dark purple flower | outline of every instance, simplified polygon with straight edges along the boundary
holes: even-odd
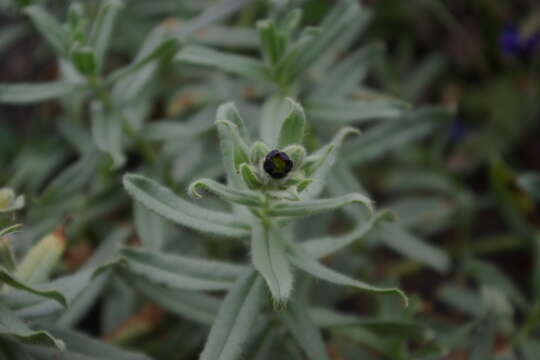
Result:
[[[284,178],[293,168],[293,162],[286,153],[276,150],[272,150],[265,158],[263,165],[264,170],[273,178],[278,179]]]
[[[537,49],[540,45],[540,32],[536,32],[531,35],[527,36],[521,33],[515,25],[510,24],[505,27],[500,36],[500,45],[501,49],[505,54],[518,57],[524,59],[528,59]]]

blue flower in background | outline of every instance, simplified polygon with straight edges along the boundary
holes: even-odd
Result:
[[[500,44],[501,48],[504,53],[524,59],[528,59],[537,50],[540,45],[540,32],[538,31],[528,36],[523,35],[515,25],[511,24],[505,27],[500,36]]]

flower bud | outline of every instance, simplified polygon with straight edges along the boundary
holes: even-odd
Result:
[[[293,166],[293,162],[286,153],[277,150],[273,150],[266,155],[263,165],[263,169],[274,179],[281,179],[285,177],[292,170]]]

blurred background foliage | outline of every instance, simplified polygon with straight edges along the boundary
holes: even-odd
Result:
[[[160,53],[158,58],[108,88],[124,117],[120,150],[100,141],[90,121],[93,106],[87,96],[104,101],[99,85],[89,94],[63,91],[59,101],[14,101],[0,91],[0,183],[25,196],[25,209],[0,217],[1,228],[21,222],[24,226],[9,237],[19,260],[41,238],[60,226],[67,216],[73,220],[66,228],[67,241],[57,264],[49,270],[53,278],[82,274],[94,265],[109,262],[121,244],[140,245],[150,250],[238,261],[246,259],[245,248],[198,235],[166,221],[131,201],[121,186],[121,175],[135,171],[154,177],[184,195],[187,183],[200,176],[220,177],[221,165],[212,124],[217,104],[233,100],[254,128],[266,98],[277,92],[295,95],[305,107],[312,130],[306,146],[312,149],[325,142],[343,123],[360,127],[365,134],[346,143],[328,185],[328,193],[338,194],[345,190],[369,192],[379,208],[389,208],[400,218],[399,223],[381,226],[350,250],[325,259],[337,268],[380,283],[398,284],[413,299],[410,308],[403,310],[396,299],[372,296],[302,279],[296,291],[312,302],[314,319],[323,329],[330,359],[537,359],[540,352],[540,38],[540,7],[536,1],[369,0],[347,26],[335,26],[334,45],[291,87],[259,80],[244,63],[220,61],[216,54],[188,52],[191,45],[252,59],[261,59],[256,22],[270,16],[279,19],[293,7],[303,9],[302,26],[318,26],[339,1],[224,1],[239,6],[227,13],[213,12],[215,1],[129,0],[119,13],[102,72],[109,74],[143,57],[165,34],[182,42],[178,51]],[[48,329],[83,359],[137,359],[132,355],[82,341],[79,332],[162,359],[194,359],[202,347],[217,297],[163,287],[139,279],[136,271],[116,269],[103,276],[86,280],[89,286],[70,295],[71,308],[17,305],[14,312],[34,327]],[[49,82],[70,76],[45,40],[19,8],[25,1],[0,0],[0,84]],[[338,216],[318,216],[304,220],[298,231],[300,238],[342,233],[351,220],[366,216],[356,209],[347,209]],[[19,349],[11,336],[2,341],[7,358],[23,359],[48,358],[30,345]],[[374,55],[344,68],[344,77],[332,82],[337,63],[368,47]],[[68,2],[36,1],[62,22],[69,21]],[[347,96],[334,102],[336,88],[346,82],[348,70],[355,82]],[[101,1],[84,1],[85,18],[96,19]],[[281,354],[295,345],[287,341],[273,343],[273,354]],[[342,319],[325,313],[321,307],[359,318]],[[244,356],[258,360],[257,349],[249,349]],[[383,321],[403,321],[403,331]],[[362,109],[367,98],[382,102]],[[303,358],[301,354],[273,358]],[[220,202],[204,200],[219,209]],[[275,340],[284,334],[271,333]]]

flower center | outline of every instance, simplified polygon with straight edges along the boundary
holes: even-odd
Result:
[[[263,165],[264,170],[273,178],[277,179],[284,178],[292,169],[293,163],[286,153],[276,150],[272,150],[265,158]]]

